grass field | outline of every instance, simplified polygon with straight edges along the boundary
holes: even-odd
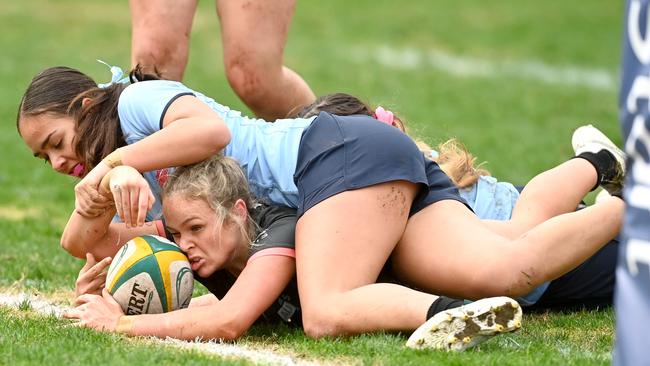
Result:
[[[623,3],[606,0],[594,0],[587,3],[555,0],[528,2],[513,0],[481,1],[395,0],[307,0],[299,2],[286,51],[286,64],[301,74],[318,94],[344,90],[390,108],[406,119],[412,131],[432,143],[458,136],[498,178],[522,184],[538,172],[570,157],[570,132],[579,125],[591,121],[620,143],[616,103]],[[81,264],[57,247],[61,231],[73,206],[73,179],[59,176],[33,157],[18,137],[14,123],[18,102],[31,77],[46,66],[63,65],[79,68],[104,83],[111,76],[97,58],[128,68],[130,49],[130,24],[127,1],[28,0],[0,2],[0,22],[2,26],[0,69],[0,156],[4,156],[0,168],[0,290],[9,288],[59,297],[71,290]],[[405,350],[403,336],[387,334],[315,342],[296,332],[283,329],[255,329],[238,344],[290,354],[297,359],[330,363],[385,364],[564,364],[609,364],[613,338],[613,314],[609,311],[526,315],[523,331],[495,340],[462,355]],[[67,328],[57,319],[40,317],[31,312],[0,308],[0,364],[88,364],[92,363],[139,364],[204,364],[215,357],[192,351],[181,351],[119,336]],[[201,1],[194,25],[190,62],[184,82],[225,104],[245,110],[226,82],[222,65],[218,25],[212,1]]]

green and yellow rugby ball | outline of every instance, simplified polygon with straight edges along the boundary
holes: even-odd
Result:
[[[109,292],[122,307],[125,314],[130,315],[163,313],[187,307],[191,299],[193,288],[193,274],[188,260],[186,256],[177,245],[162,237],[152,235],[140,236],[127,242],[116,254],[107,272],[106,287]]]

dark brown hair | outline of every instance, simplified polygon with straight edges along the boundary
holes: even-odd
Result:
[[[375,116],[375,111],[370,105],[362,101],[361,99],[349,94],[343,93],[332,93],[317,98],[315,102],[302,108],[296,113],[295,117],[304,118],[316,115],[323,111],[336,115],[344,116],[360,114],[361,115]],[[396,127],[405,132],[405,127],[402,121],[396,115],[394,121]]]
[[[481,168],[481,164],[476,165],[476,159],[457,139],[451,139],[437,146],[438,157],[431,157],[431,147],[420,139],[414,138],[415,143],[427,156],[438,163],[440,167],[459,188],[469,187],[477,181],[479,176],[490,175],[488,171]],[[302,108],[295,116],[305,118],[317,115],[322,111],[341,116],[360,114],[375,117],[374,109],[357,97],[344,93],[334,93],[319,97],[315,102]],[[407,134],[406,127],[401,119],[395,116],[394,126]]]
[[[76,134],[73,144],[76,153],[84,163],[87,171],[93,168],[107,155],[118,148],[126,145],[120,125],[117,106],[120,96],[126,85],[119,83],[115,83],[105,88],[99,88],[94,80],[80,71],[67,67],[60,66],[46,69],[34,76],[22,98],[18,110],[16,123],[19,135],[21,119],[26,116],[35,116],[48,113],[57,116],[69,116],[74,119]],[[131,82],[158,79],[157,75],[144,74],[138,65],[130,74]]]

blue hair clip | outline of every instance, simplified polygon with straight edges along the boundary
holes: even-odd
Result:
[[[130,82],[129,76],[124,76],[124,72],[120,67],[116,66],[112,66],[107,63],[103,61],[98,59],[97,61],[109,67],[110,71],[112,75],[110,82],[96,85],[100,88],[107,88],[116,83],[125,84]]]

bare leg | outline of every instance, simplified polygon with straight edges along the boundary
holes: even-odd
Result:
[[[309,210],[299,219],[296,234],[297,272],[305,332],[312,337],[353,334],[381,330],[413,330],[425,321],[427,309],[437,297],[400,286],[389,284],[375,284],[378,275],[402,233],[406,224],[411,203],[416,192],[416,185],[406,182],[391,182],[341,193],[323,201]]]
[[[165,79],[182,80],[188,59],[189,47],[189,42],[193,18],[197,4],[197,0],[129,0],[132,25],[132,51],[131,62],[132,66],[141,65],[146,72],[153,73],[156,69]]]
[[[226,73],[231,86],[238,95],[255,114],[270,121],[285,117],[297,108],[312,103],[315,99],[315,95],[303,79],[293,71],[283,66],[283,53],[287,38],[290,22],[294,12],[295,0],[278,0],[274,1],[254,0],[230,0],[217,2],[217,10],[220,20]]]
[[[525,187],[513,210],[512,219],[508,221],[486,221],[494,231],[509,238],[516,238],[533,227],[557,215],[574,211],[579,203],[596,183],[597,177],[596,171],[592,164],[586,160],[578,158],[569,160],[552,169],[546,171],[534,177]]]
[[[451,200],[441,201],[429,206],[410,219],[405,232],[393,255],[394,268],[404,280],[430,292],[473,299],[496,295],[517,296],[524,295],[543,282],[557,278],[591,256],[619,232],[622,221],[624,202],[617,198],[611,198],[603,202],[580,211],[562,214],[540,224],[513,240],[496,234],[461,204]]]

